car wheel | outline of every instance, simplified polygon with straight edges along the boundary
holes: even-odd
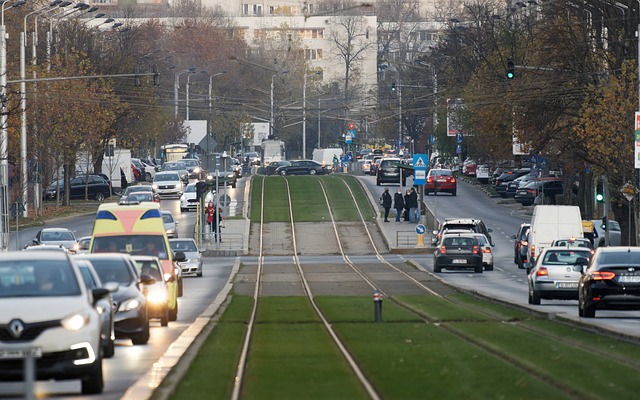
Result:
[[[182,208],[181,206],[180,210],[181,212],[185,212],[188,210],[186,208]]]
[[[282,170],[280,173],[281,176],[286,176],[287,174],[286,170]]]
[[[86,378],[81,381],[81,394],[97,394],[102,393],[104,386],[103,373],[102,364],[102,360],[99,356],[94,363],[95,364],[92,369],[90,373]]]
[[[484,268],[481,264],[479,267],[475,267],[475,273],[483,273],[484,269]]]
[[[182,278],[179,278],[178,280],[177,297],[182,297],[183,295],[183,282]]]
[[[203,275],[203,274],[202,270],[199,270],[196,274],[197,277],[202,277]]]
[[[175,321],[177,320],[178,312],[178,304],[176,301],[176,305],[174,309],[173,310],[171,309],[168,310],[168,320],[171,321]]]
[[[487,271],[492,271],[494,270],[494,266],[493,264],[490,264],[486,265],[484,269]]]
[[[99,191],[95,193],[95,200],[99,202],[105,201],[104,200],[105,198],[103,193]]]
[[[147,172],[145,174],[145,180],[149,182],[151,182],[153,178],[152,179],[151,173]]]
[[[310,175],[316,175],[317,171],[313,169],[312,169],[309,171]]]
[[[381,186],[381,184],[380,180],[377,180],[376,182],[377,186]]]
[[[114,340],[110,338],[107,344],[103,347],[103,357],[106,358],[110,358],[114,356],[115,350]]]
[[[439,265],[435,264],[434,267],[434,271],[435,273],[439,273],[443,270],[442,269]]]
[[[161,326],[164,327],[168,326],[169,318],[169,313],[168,306],[166,306],[163,311],[163,313],[161,317]]]
[[[150,334],[150,330],[148,318],[147,317],[145,324],[144,324],[142,332],[136,334],[132,336],[131,340],[134,345],[140,345],[145,344],[148,342]]]
[[[533,289],[534,288],[529,287],[529,290],[528,303],[534,305],[539,305],[541,304],[541,300],[540,298]]]
[[[452,192],[452,196],[456,196],[457,195],[457,191],[455,190],[453,191]]]
[[[589,305],[586,303],[581,303],[581,307],[579,303],[579,315],[581,310],[581,316],[585,318],[595,318],[596,311],[594,305]]]

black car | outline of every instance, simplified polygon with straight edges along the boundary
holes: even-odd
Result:
[[[150,281],[143,281],[138,275],[134,261],[130,255],[119,253],[110,253],[106,254],[89,254],[75,256],[81,259],[89,260],[103,283],[118,282],[118,290],[112,294],[114,305],[115,316],[114,327],[116,338],[130,338],[134,345],[146,344],[150,336],[147,301],[145,296],[141,291],[140,283],[145,284],[154,283]]]
[[[89,199],[94,199],[101,202],[106,198],[110,197],[110,191],[109,184],[101,176],[95,175],[73,177],[70,182],[70,199],[85,199],[85,189]],[[44,200],[55,200],[57,196],[58,190],[60,193],[60,198],[63,198],[65,189],[64,188],[64,180],[60,180],[48,186],[44,193]]]
[[[289,175],[323,175],[328,173],[328,170],[320,163],[316,161],[310,160],[296,160],[290,162],[290,165],[278,167],[275,172],[276,174],[284,176]]]
[[[402,184],[402,186],[406,186],[406,179],[409,174],[410,166],[405,164],[404,169],[400,167],[403,163],[401,159],[397,158],[383,158],[377,170],[376,179],[376,183],[379,187],[383,183]]]
[[[640,248],[634,247],[599,247],[594,254],[588,267],[581,277],[578,284],[579,296],[578,312],[580,317],[595,318],[596,310],[601,309],[640,310]]]
[[[520,187],[524,187],[528,183],[536,179],[536,175],[528,174],[517,178],[514,180],[508,183],[506,191],[507,197],[514,197],[517,191]]]
[[[265,175],[274,175],[277,168],[280,167],[285,166],[289,166],[291,163],[288,161],[283,161],[285,160],[281,161],[274,161],[268,164],[265,168]]]
[[[530,223],[524,223],[520,225],[520,226],[517,234],[512,236],[512,239],[514,239],[514,263],[517,264],[519,269],[524,269],[524,264],[527,260],[528,239],[528,235],[530,227]]]
[[[531,172],[530,168],[524,168],[520,169],[506,172],[501,175],[495,180],[494,187],[495,191],[502,197],[507,198],[507,188],[510,182],[518,178]]]
[[[555,204],[555,196],[563,193],[564,189],[562,180],[555,178],[539,178],[518,189],[514,198],[516,202],[520,203],[524,206],[533,205],[537,196],[539,195],[543,195],[545,205],[546,204]]]
[[[201,179],[203,176],[204,172],[200,165],[200,160],[196,159],[183,159],[179,162],[183,162],[186,165],[190,180],[191,179]]]
[[[483,263],[483,259],[479,243],[474,234],[468,233],[445,235],[434,253],[434,272],[439,273],[443,268],[450,269],[466,269],[471,268],[477,273],[482,273],[484,269]]]

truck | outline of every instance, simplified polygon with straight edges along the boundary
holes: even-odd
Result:
[[[102,172],[108,176],[111,182],[112,190],[116,192],[124,190],[129,183],[133,183],[135,180],[133,176],[131,158],[131,149],[121,149],[115,148],[112,153],[105,153],[102,164]],[[126,184],[122,182],[123,175],[126,180]]]
[[[285,143],[280,140],[266,140],[261,143],[261,165],[265,166],[274,161],[281,161],[286,160]]]
[[[314,149],[312,157],[313,160],[318,162],[324,165],[329,170],[333,171],[333,160],[335,155],[339,160],[343,153],[343,150],[340,148],[326,148],[322,149]]]
[[[540,254],[543,248],[549,247],[554,240],[560,238],[583,238],[583,225],[580,210],[578,206],[563,205],[537,205],[534,209],[528,238],[529,250],[529,262],[527,268],[534,265],[536,257]]]

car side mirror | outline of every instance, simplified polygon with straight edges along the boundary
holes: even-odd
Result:
[[[38,241],[35,237],[33,240],[32,238],[32,243],[37,245],[38,243]]]
[[[487,232],[489,232],[489,233],[493,232],[493,230],[489,228],[488,227]]]
[[[584,274],[586,270],[586,265],[582,264],[578,264],[573,266],[573,271],[578,272],[579,272],[582,274]]]
[[[517,235],[512,235],[511,238],[515,240],[516,238],[517,240]]]
[[[110,292],[109,291],[108,289],[104,288],[96,288],[92,290],[92,295],[94,304],[99,300],[108,296]]]

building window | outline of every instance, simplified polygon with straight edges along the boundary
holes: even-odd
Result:
[[[308,60],[321,60],[322,58],[322,49],[305,49],[305,59]]]
[[[262,15],[262,4],[243,4],[243,15]]]
[[[420,40],[425,41],[436,41],[437,39],[437,34],[436,32],[428,31],[420,31]]]

